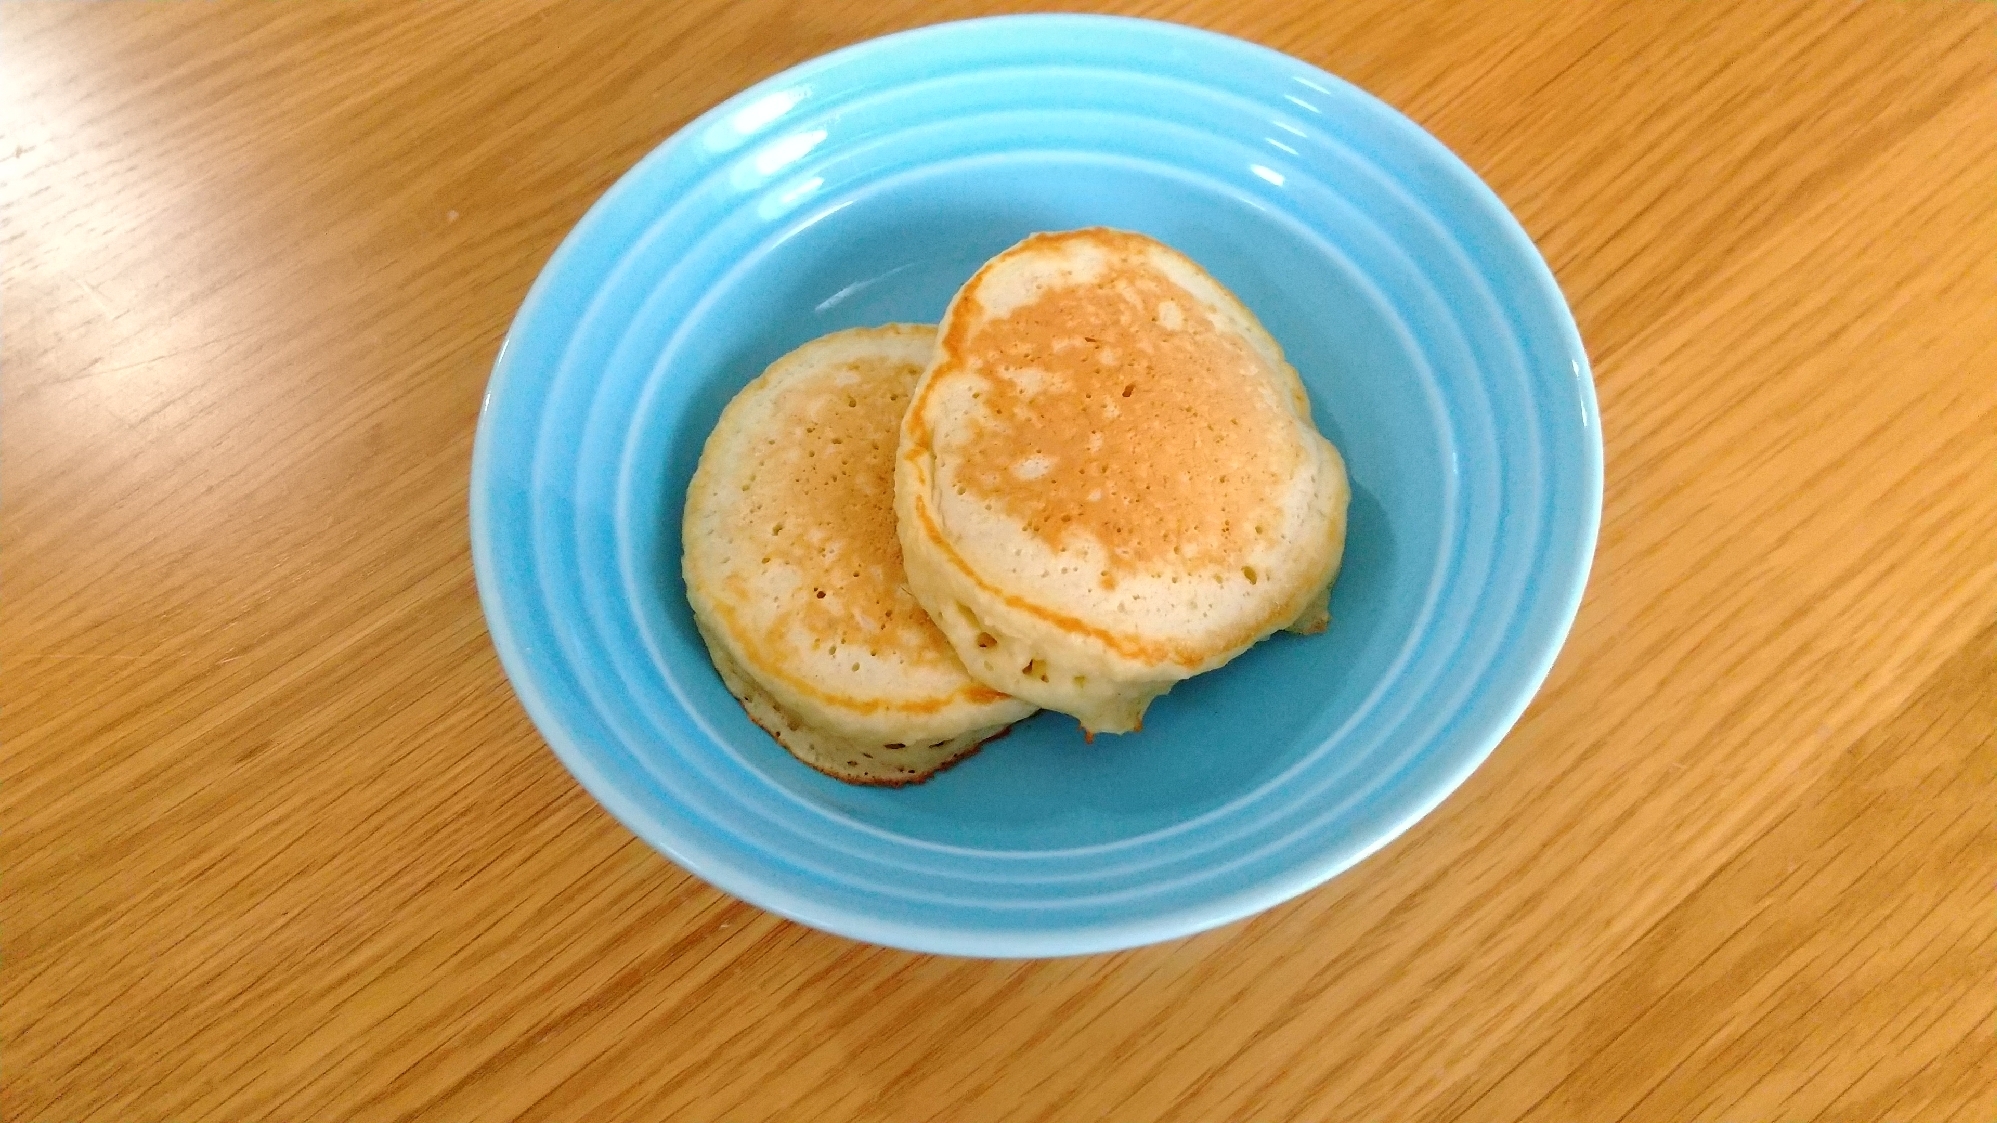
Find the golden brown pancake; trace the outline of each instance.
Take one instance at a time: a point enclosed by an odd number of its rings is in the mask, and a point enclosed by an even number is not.
[[[911,390],[931,355],[935,331],[927,326],[895,325],[828,335],[782,357],[731,401],[709,437],[687,496],[683,566],[690,604],[720,676],[751,717],[805,764],[851,783],[899,785],[919,781],[971,752],[1034,709],[973,679],[906,587],[893,507],[893,463],[900,421]]]
[[[1099,228],[1033,236],[990,261],[961,289],[944,317],[936,354],[903,420],[896,475],[899,528],[910,588],[943,630],[973,676],[1001,691],[1078,717],[1090,732],[1133,730],[1150,701],[1184,678],[1219,666],[1278,629],[1322,630],[1328,589],[1342,553],[1348,490],[1342,459],[1314,427],[1302,384],[1274,341],[1232,295],[1182,254],[1141,235]]]

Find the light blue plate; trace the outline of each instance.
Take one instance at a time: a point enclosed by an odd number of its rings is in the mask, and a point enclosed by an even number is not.
[[[471,482],[471,528],[479,589],[499,655],[528,712],[569,769],[615,816],[674,861],[745,900],[822,929],[907,949],[984,956],[1047,956],[1122,948],[1208,929],[1280,902],[1351,866],[1430,810],[1491,752],[1543,679],[1577,608],[1599,523],[1602,454],[1593,389],[1580,339],[1548,269],[1498,199],[1442,145],[1379,101],[1325,72],[1257,46],[1172,25],[1099,17],[1025,16],[942,25],[868,42],[791,69],[715,108],[642,161],[591,209],[533,285],[498,358],[479,425]],[[1260,316],[1305,378],[1320,425],[1347,457],[1354,490],[1347,555],[1324,636],[1276,638],[1156,703],[1141,734],[1083,743],[1074,721],[1043,714],[929,784],[898,791],[848,787],[797,764],[747,719],[716,677],[693,627],[680,576],[682,495],[723,404],[770,361],[811,338],[850,326],[934,319],[978,264],[1029,233],[1095,224],[1148,232],[1197,259]]]

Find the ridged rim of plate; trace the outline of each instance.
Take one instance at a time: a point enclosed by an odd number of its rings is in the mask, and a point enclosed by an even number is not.
[[[1206,31],[1117,17],[1038,14],[941,24],[861,43],[778,74],[714,108],[646,157],[592,206],[537,277],[501,349],[481,412],[471,471],[471,538],[479,592],[501,662],[530,716],[570,771],[617,818],[675,862],[744,900],[827,931],[913,950],[980,956],[1044,956],[1110,950],[1181,936],[1247,916],[1320,883],[1382,846],[1434,807],[1490,753],[1536,692],[1573,621],[1593,553],[1602,493],[1599,422],[1584,350],[1554,280],[1525,234],[1491,191],[1438,141],[1362,90],[1283,54]],[[637,483],[641,450],[657,455],[661,425],[650,411],[685,340],[671,326],[673,302],[754,264],[755,233],[779,221],[799,230],[891,181],[986,158],[995,137],[1060,158],[1060,138],[1114,125],[1124,149],[1087,155],[1197,179],[1318,238],[1295,202],[1342,210],[1360,244],[1319,248],[1387,287],[1371,293],[1410,346],[1450,457],[1490,457],[1492,474],[1451,474],[1444,548],[1431,574],[1424,622],[1360,712],[1316,728],[1317,748],[1256,790],[1173,828],[1101,845],[1040,851],[976,850],[902,837],[799,799],[735,757],[691,704],[645,598],[646,571],[629,528],[649,498]],[[1243,137],[1247,119],[1284,130],[1288,162]],[[1171,136],[1231,159],[1233,172],[1191,166]],[[597,370],[647,366],[642,383],[604,386]],[[945,91],[950,110],[921,113],[924,98]],[[1175,98],[1170,120],[1152,112],[1161,90]],[[1388,758],[1347,752],[1361,735]],[[1054,89],[1095,99],[1043,105]],[[1395,299],[1422,306],[1418,332]],[[1375,771],[1357,790],[1343,786],[1362,765]],[[1428,643],[1440,628],[1461,631],[1453,644]],[[1243,168],[1284,188],[1265,192]],[[1503,401],[1530,404],[1501,418]]]

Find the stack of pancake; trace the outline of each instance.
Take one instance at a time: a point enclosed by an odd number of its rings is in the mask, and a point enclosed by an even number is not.
[[[1321,631],[1343,547],[1348,488],[1340,455],[1315,429],[1301,381],[1253,315],[1190,259],[1145,236],[1099,228],[1033,236],[988,262],[958,291],[938,329],[900,324],[828,335],[781,358],[730,403],[706,446],[686,503],[684,572],[694,616],[722,678],[753,719],[804,763],[848,782],[897,785],[926,779],[1041,706],[1076,716],[1087,734],[1138,730],[1147,704],[1182,679],[1217,668],[1276,630]]]

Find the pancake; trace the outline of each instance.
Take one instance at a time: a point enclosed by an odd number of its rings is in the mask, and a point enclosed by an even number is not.
[[[965,756],[1035,709],[973,679],[906,587],[893,511],[893,465],[899,422],[911,391],[931,355],[935,331],[928,326],[895,325],[830,334],[781,358],[731,400],[708,439],[686,497],[683,567],[689,602],[719,675],[753,720],[803,763],[847,782],[895,786],[917,782]]]
[[[1099,228],[1033,236],[988,262],[958,293],[944,316],[936,354],[903,420],[895,473],[898,521],[909,585],[975,677],[1001,691],[1077,717],[1089,733],[1135,730],[1149,702],[1189,676],[1218,667],[1278,629],[1320,630],[1328,624],[1327,599],[1343,550],[1348,487],[1342,458],[1314,426],[1302,382],[1253,315],[1190,259],[1145,236]]]

